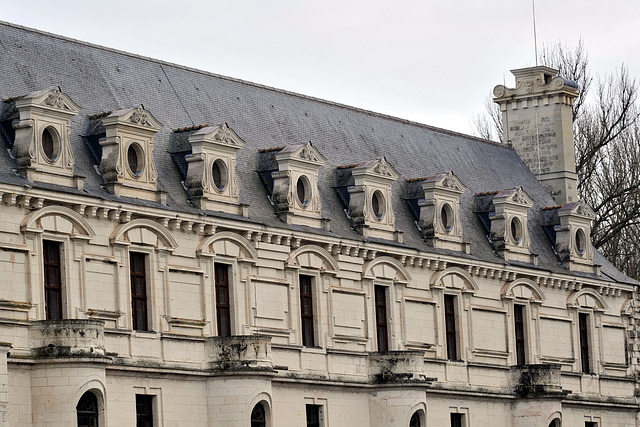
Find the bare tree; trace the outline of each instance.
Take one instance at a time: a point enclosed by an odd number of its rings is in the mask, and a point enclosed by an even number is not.
[[[640,279],[640,127],[638,101],[638,81],[630,76],[624,64],[615,72],[593,79],[588,66],[588,56],[581,40],[573,50],[561,44],[544,47],[540,56],[540,63],[559,70],[561,76],[578,83],[580,95],[573,105],[574,133],[579,196],[593,207],[596,214],[592,230],[592,243],[620,269],[633,278]],[[486,112],[473,118],[474,133],[478,136],[502,142],[502,126],[500,113],[489,96],[485,103]]]

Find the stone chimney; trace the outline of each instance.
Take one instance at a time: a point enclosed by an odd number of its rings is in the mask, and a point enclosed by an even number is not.
[[[511,143],[516,151],[559,205],[577,201],[577,176],[575,168],[575,159],[573,135],[572,106],[578,95],[578,87],[576,83],[558,76],[558,71],[545,66],[511,70],[516,80],[515,88],[508,88],[500,84],[494,88],[494,101],[500,105],[504,128],[503,141]]]

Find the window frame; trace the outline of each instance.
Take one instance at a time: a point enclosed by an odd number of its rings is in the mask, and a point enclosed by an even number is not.
[[[250,422],[251,427],[266,427],[267,425],[267,412],[263,403],[264,402],[258,402],[253,406],[250,417]],[[261,408],[261,413],[263,418],[262,420],[254,419],[254,414],[256,410],[256,409]]]
[[[464,413],[456,412],[450,412],[450,426],[453,427],[464,427],[466,424],[465,415]]]
[[[129,277],[131,304],[131,329],[135,331],[144,332],[153,332],[153,324],[151,314],[151,306],[150,302],[152,298],[150,285],[151,281],[149,263],[149,254],[141,251],[129,251]],[[144,278],[144,296],[135,293],[134,281],[133,258],[138,257],[142,258],[143,274],[138,276]],[[136,300],[143,302],[144,310],[144,324],[142,329],[137,323],[138,313],[138,309],[135,304]]]
[[[591,326],[593,319],[592,313],[590,313],[583,311],[578,311],[578,342],[580,358],[580,371],[584,374],[593,374],[593,359],[592,355],[593,337],[591,333]]]
[[[389,334],[390,325],[389,318],[389,286],[374,284],[374,305],[375,325],[376,347],[377,351],[382,352],[386,352],[391,350],[391,346]],[[383,322],[380,318],[379,313],[383,313],[384,317]],[[380,293],[382,293],[382,302],[379,302]],[[383,336],[381,338],[381,331]]]
[[[446,359],[453,361],[461,361],[460,335],[459,314],[458,300],[460,296],[455,294],[445,293],[443,297],[444,336],[445,352]]]
[[[234,331],[233,316],[232,280],[233,276],[232,271],[233,266],[229,264],[214,261],[214,302],[216,314],[216,332],[218,336],[232,336]],[[225,287],[218,280],[218,268],[226,270],[227,282]],[[219,300],[219,288],[226,288],[227,298],[226,308]],[[225,309],[227,314],[226,319],[228,326],[227,330],[223,331],[222,328],[221,316],[222,310],[220,309]]]
[[[515,302],[513,305],[513,324],[514,338],[515,364],[518,366],[524,366],[529,362],[528,351],[527,319],[527,305]],[[521,338],[518,337],[520,332]]]
[[[135,404],[136,426],[140,426],[141,417],[143,421],[150,421],[150,426],[155,427],[157,424],[156,408],[157,404],[155,395],[147,394],[140,394],[136,393],[135,396]],[[149,414],[140,414],[139,409],[140,404],[148,404]],[[139,400],[147,402],[139,403]],[[148,427],[144,425],[143,425],[143,427]],[[143,418],[147,418],[146,420]]]
[[[315,308],[317,297],[316,295],[315,276],[304,274],[298,274],[299,291],[300,313],[300,334],[303,347],[318,347],[317,332],[317,317]],[[309,292],[303,292],[303,288],[308,286]],[[304,307],[306,306],[310,309],[308,313],[305,313]],[[306,301],[308,304],[304,305]]]
[[[324,414],[323,405],[318,404],[314,403],[315,404],[305,404],[305,415],[306,427],[324,427]],[[312,415],[316,418],[315,422],[309,419],[310,411],[311,409]]]
[[[44,319],[50,321],[62,320],[66,318],[65,308],[67,304],[65,280],[65,259],[64,242],[57,240],[44,238],[42,241],[42,260],[43,268],[42,270],[43,278],[42,282],[43,286],[43,301]],[[59,295],[57,309],[60,316],[54,317],[51,316],[49,292],[55,292]],[[47,261],[47,247],[56,245],[57,262]],[[54,284],[48,283],[49,271],[53,267],[57,267],[57,277],[58,283]]]
[[[100,406],[100,400],[94,391],[89,390],[84,393],[80,397],[76,406],[76,426],[80,427],[81,417],[87,418],[89,417],[95,419],[95,424],[89,424],[90,427],[98,427],[101,425],[100,418],[101,407]],[[86,396],[90,398],[95,406],[95,412],[84,411],[80,411],[78,408],[81,402]]]

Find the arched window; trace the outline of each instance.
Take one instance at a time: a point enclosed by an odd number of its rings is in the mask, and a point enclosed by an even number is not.
[[[77,415],[77,423],[78,427],[98,427],[98,402],[94,393],[88,391],[82,395],[76,407]]]
[[[266,427],[266,418],[264,406],[260,403],[257,403],[253,409],[251,416],[251,427]]]
[[[420,416],[419,412],[415,412],[411,417],[409,427],[421,427]]]

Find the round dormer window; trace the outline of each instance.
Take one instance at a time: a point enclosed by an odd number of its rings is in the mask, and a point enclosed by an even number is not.
[[[212,179],[216,190],[221,191],[225,188],[228,182],[228,169],[225,162],[221,159],[218,159],[213,162],[212,169]]]
[[[371,209],[374,216],[378,221],[383,218],[386,208],[386,202],[384,196],[381,191],[377,190],[372,194],[371,205]]]
[[[510,223],[510,233],[512,241],[517,244],[521,242],[522,236],[522,224],[520,220],[516,217],[512,217]]]
[[[453,226],[454,218],[453,210],[450,204],[446,203],[441,206],[440,217],[441,225],[446,232],[450,232]]]
[[[297,198],[300,204],[304,207],[308,206],[311,196],[311,192],[310,183],[307,177],[303,175],[298,178],[296,185],[296,190]]]
[[[56,131],[52,127],[48,127],[43,130],[42,134],[41,143],[42,151],[46,159],[51,162],[55,161],[58,157],[60,153],[60,139]]]
[[[144,167],[144,153],[141,146],[136,143],[131,143],[127,150],[127,164],[129,168],[130,173],[135,176],[140,176]]]
[[[578,229],[575,233],[575,245],[576,249],[579,254],[583,254],[585,250],[586,246],[586,235],[583,229]]]

